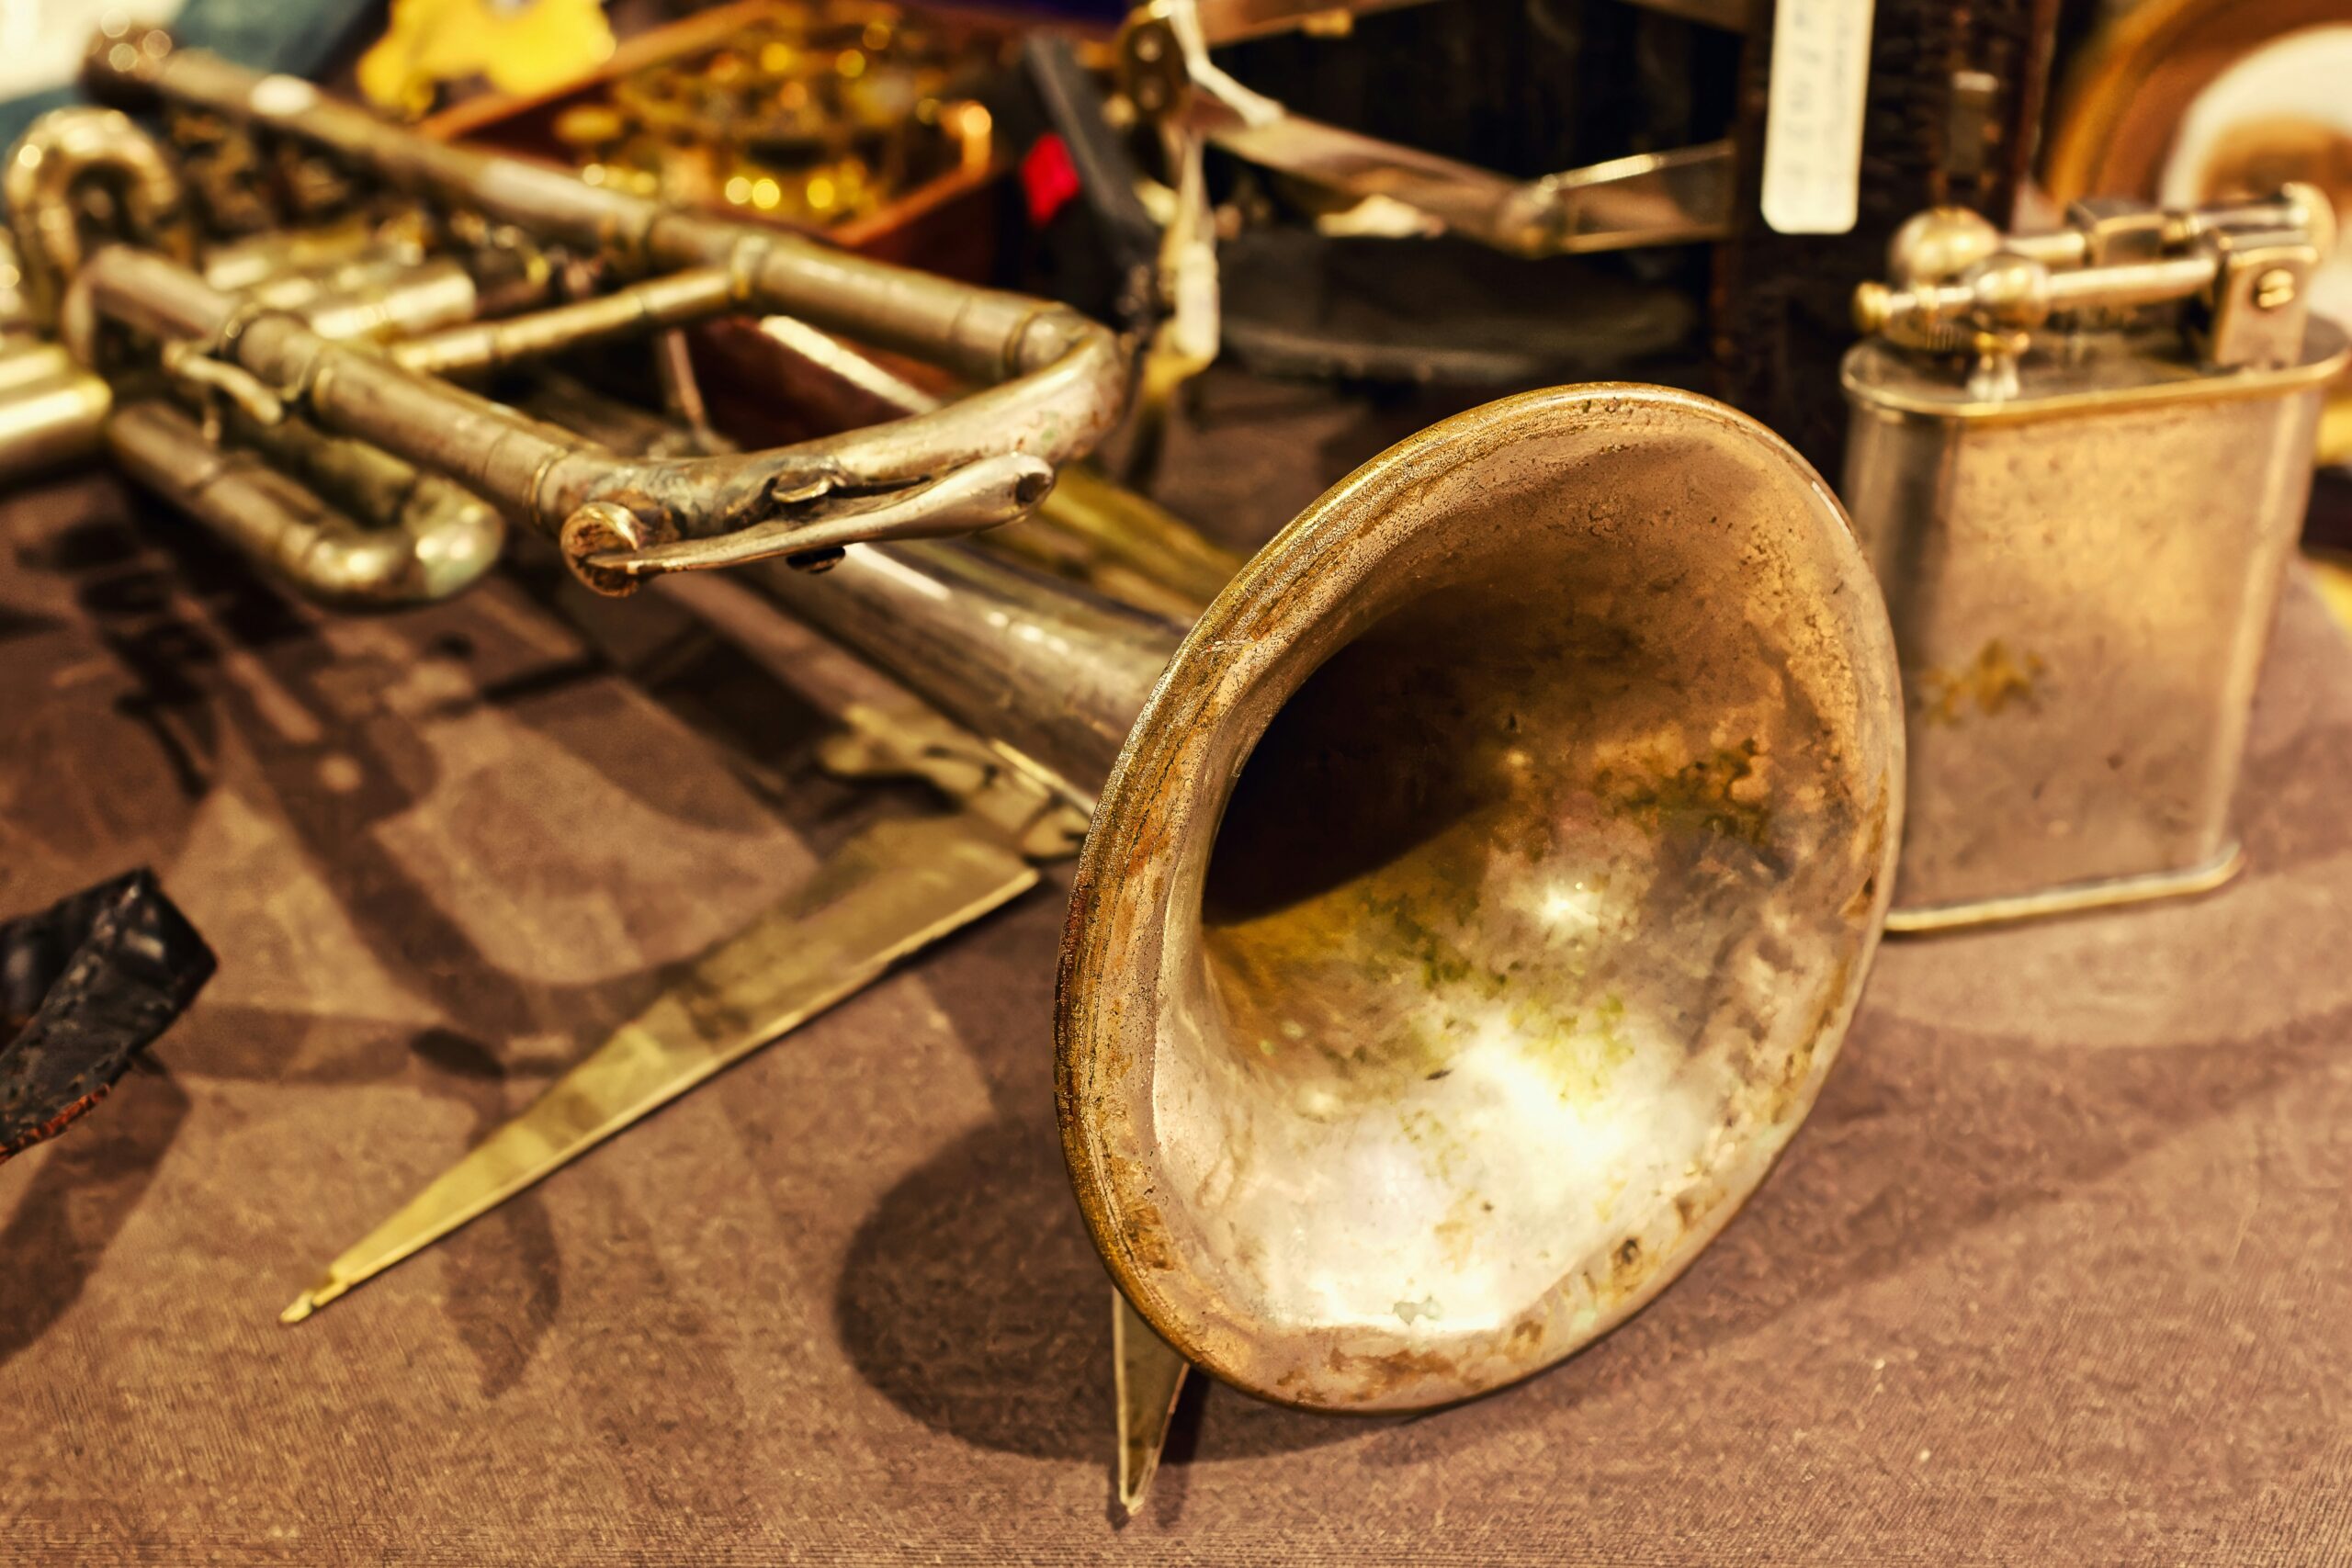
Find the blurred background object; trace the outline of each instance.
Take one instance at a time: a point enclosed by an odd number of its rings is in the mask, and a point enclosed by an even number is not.
[[[434,121],[435,133],[489,141],[572,164],[593,181],[662,197],[820,229],[867,220],[907,199],[943,201],[990,174],[995,164],[989,115],[977,96],[1011,56],[1011,36],[988,24],[845,0],[806,6],[754,0],[716,9],[639,39],[592,76],[576,72],[550,89],[476,100]]]
[[[2109,0],[2069,6],[2062,35],[2063,80],[2047,130],[2041,175],[2055,201],[2098,193],[2180,204],[2237,198],[2291,179],[2324,191],[2341,213],[2352,209],[2352,0]],[[2339,624],[2352,631],[2352,380],[2339,378],[2323,412],[2314,445],[2319,464],[2303,535],[2305,557]],[[2339,321],[2352,321],[2352,255],[2340,240],[2312,281],[2312,309]]]
[[[356,62],[356,82],[361,90],[378,107],[413,118],[433,108],[442,85],[480,77],[493,91],[527,94],[548,91],[570,83],[610,56],[616,43],[600,0],[392,0],[387,31]]]
[[[255,69],[310,76],[328,70],[351,39],[379,28],[383,0],[0,0],[0,140],[12,140],[41,112],[80,100],[75,82],[88,40],[105,20],[172,26],[176,35],[195,46],[214,50]]]
[[[2042,107],[2058,0],[2004,0],[1993,5],[1947,0],[1879,0],[1869,37],[1855,222],[1844,234],[1783,234],[1765,223],[1758,205],[1777,52],[1767,47],[1775,11],[1815,3],[1803,0],[1756,0],[1739,85],[1739,141],[1746,162],[1737,211],[1738,230],[1721,258],[1715,280],[1713,344],[1723,395],[1778,429],[1826,474],[1840,471],[1847,414],[1838,387],[1838,361],[1854,339],[1848,302],[1855,283],[1879,274],[1899,226],[1923,209],[1950,206],[1975,212],[2002,231],[2013,227]]]
[[[1064,47],[1096,68],[1078,73],[1033,42],[1027,62],[1047,125],[1044,143],[1078,178],[1032,201],[1039,232],[1032,265],[1091,310],[1122,321],[1150,345],[1138,378],[1148,427],[1169,389],[1218,353],[1238,368],[1397,389],[1489,388],[1597,376],[1660,380],[1719,392],[1788,434],[1818,466],[1834,468],[1845,425],[1835,380],[1851,283],[1876,269],[1897,224],[1925,205],[1961,203],[2007,223],[2032,141],[2055,6],[1854,5],[1497,0],[1315,8],[1159,2],[1129,14],[1113,53]],[[1795,180],[1846,216],[1771,228],[1764,198],[1776,157],[1783,187]],[[1773,153],[1770,84],[1783,51],[1795,88]]]
[[[2319,187],[2340,211],[2352,210],[2352,0],[2126,0],[2074,8],[2064,39],[2065,68],[2048,129],[2041,173],[2051,199],[2061,205],[2090,195],[2131,197],[2177,206],[2241,198],[2293,180]],[[2340,244],[2313,281],[2312,309],[2339,320],[2352,320],[2352,256]],[[2323,421],[2318,441],[2324,463],[2352,458],[2352,394],[2340,388]]]

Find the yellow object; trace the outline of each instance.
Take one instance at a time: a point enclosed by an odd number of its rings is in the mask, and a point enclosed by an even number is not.
[[[2318,427],[2316,461],[2322,466],[2330,466],[2352,460],[2352,391],[2338,386],[2324,407]]]
[[[360,60],[356,75],[361,91],[379,107],[413,118],[431,110],[440,85],[480,75],[501,93],[527,96],[551,91],[587,73],[611,55],[616,41],[599,0],[529,0],[518,6],[498,4],[496,0],[393,0],[388,31]]]
[[[853,707],[823,752],[827,767],[842,777],[924,777],[961,807],[946,815],[883,820],[854,837],[814,874],[747,927],[695,961],[668,990],[564,1074],[537,1102],[498,1129],[339,1258],[279,1315],[290,1325],[565,1166],[568,1162],[876,981],[893,965],[1037,885],[1035,860],[1057,860],[1075,851],[1085,826],[1081,813],[982,743],[926,711]]]

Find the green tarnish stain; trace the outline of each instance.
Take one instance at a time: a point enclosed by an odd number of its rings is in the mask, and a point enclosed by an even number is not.
[[[1361,906],[1367,922],[1379,922],[1385,940],[1373,946],[1385,980],[1393,982],[1417,981],[1424,991],[1466,985],[1490,998],[1498,998],[1510,983],[1507,974],[1479,963],[1450,935],[1425,919],[1427,901],[1396,897],[1366,896]],[[1458,923],[1475,922],[1477,912],[1476,893],[1471,891],[1456,899],[1461,907],[1442,911],[1437,917]]]
[[[1451,1077],[1467,1052],[1499,1035],[1498,1047],[1531,1066],[1568,1103],[1592,1103],[1610,1093],[1616,1072],[1634,1054],[1623,1028],[1623,998],[1582,995],[1589,953],[1582,942],[1558,942],[1537,954],[1481,951],[1491,923],[1480,905],[1482,851],[1490,823],[1473,819],[1442,841],[1422,844],[1374,876],[1340,885],[1272,916],[1207,931],[1207,942],[1222,960],[1223,994],[1237,1038],[1259,1071],[1313,1077],[1322,1073],[1408,1106],[1419,1089]],[[1419,1001],[1385,1016],[1327,1010],[1322,998],[1361,993],[1366,985]],[[1433,1154],[1435,1127],[1406,1131]],[[1739,771],[1728,764],[1716,770],[1718,794]]]
[[[1761,849],[1768,842],[1771,816],[1762,798],[1746,799],[1739,786],[1754,776],[1758,746],[1751,739],[1736,748],[1721,749],[1668,774],[1654,779],[1621,780],[1604,774],[1600,782],[1608,806],[1617,813],[1663,831],[1694,830],[1725,836]]]
[[[1523,1002],[1512,1010],[1511,1021],[1522,1039],[1527,1058],[1542,1066],[1556,1084],[1565,1102],[1593,1101],[1605,1096],[1617,1071],[1633,1057],[1633,1046],[1623,1034],[1624,1004],[1621,996],[1611,993],[1590,1010],[1590,1017],[1556,1011],[1537,1002]]]
[[[2036,705],[2037,683],[2047,669],[2041,659],[2030,651],[2014,658],[2001,638],[1989,640],[1969,664],[1956,671],[1929,668],[1920,674],[1916,700],[1928,722],[1949,726],[1960,724],[1972,707],[1987,717],[1998,715],[2014,702],[2030,708]]]
[[[1398,1127],[1408,1142],[1421,1153],[1432,1175],[1442,1183],[1456,1180],[1459,1162],[1465,1151],[1459,1135],[1433,1111],[1424,1107],[1409,1106],[1398,1114]]]

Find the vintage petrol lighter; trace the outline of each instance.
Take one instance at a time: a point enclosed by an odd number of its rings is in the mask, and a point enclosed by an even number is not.
[[[1911,220],[1894,242],[1891,282],[1861,287],[1854,309],[1864,337],[1842,365],[1852,423],[1843,492],[1887,598],[1906,688],[1909,742],[1908,816],[1891,929],[1928,930],[2158,897],[2218,886],[2240,862],[2228,818],[2253,693],[2284,570],[2309,496],[2314,429],[2324,386],[2346,363],[2345,333],[2306,310],[2306,283],[2335,239],[2333,213],[2317,190],[2293,186],[2273,199],[2190,212],[2087,201],[2054,233],[2005,236],[1975,213],[1939,209]]]

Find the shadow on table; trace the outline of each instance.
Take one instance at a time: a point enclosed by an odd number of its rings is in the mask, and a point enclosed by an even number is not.
[[[559,730],[558,741],[610,778],[620,774],[636,803],[695,822],[703,801],[676,750],[646,744],[643,727],[613,724],[614,699],[598,686],[626,672],[594,647],[567,658],[560,625],[525,626],[491,598],[511,591],[496,582],[460,601],[370,620],[355,650],[322,632],[322,615],[296,603],[232,552],[144,497],[94,483],[71,495],[72,520],[17,553],[23,570],[57,577],[118,672],[119,707],[141,722],[171,765],[160,798],[117,804],[187,828],[235,754],[252,809],[286,833],[372,961],[391,983],[432,1001],[469,1032],[433,1029],[413,1035],[365,1018],[198,1003],[203,1044],[180,1067],[200,1077],[314,1085],[412,1078],[424,1093],[463,1100],[484,1134],[514,1110],[508,1078],[552,1065],[517,1060],[501,1043],[561,1030],[591,1042],[662,987],[653,965],[578,983],[511,973],[474,942],[442,889],[405,861],[379,830],[438,795],[447,784],[423,727],[448,712],[414,714],[390,706],[385,695],[428,660],[446,665],[456,707],[495,707],[514,724]],[[0,1243],[0,1359],[30,1343],[78,1294],[83,1275],[141,1190],[187,1100],[169,1079],[171,1118],[158,1123],[153,1079],[139,1079],[45,1165]],[[560,1301],[560,1260],[538,1195],[524,1194],[447,1248],[451,1329],[477,1356],[485,1399],[512,1389],[535,1356]],[[700,716],[705,735],[737,726],[739,746],[792,756],[816,727],[808,709],[772,701],[775,686],[739,660],[725,666],[734,705]],[[224,969],[257,961],[232,918],[221,934]],[[59,759],[104,780],[107,758]],[[655,629],[673,646],[689,640],[673,617]],[[694,644],[690,674],[710,675],[710,660]],[[310,987],[322,1003],[334,999],[331,976]],[[267,889],[238,888],[250,906]]]
[[[1667,1364],[1759,1331],[1803,1305],[1815,1305],[1908,1269],[1973,1232],[2101,1180],[2120,1168],[2321,1067],[2347,1019],[2319,1019],[2262,1039],[2152,1051],[2088,1050],[1885,1024],[1867,1016],[1782,1168],[1688,1276],[1620,1333],[1526,1385],[1424,1421],[1363,1421],[1288,1411],[1216,1388],[1207,1422],[1194,1403],[1173,1437],[1153,1511],[1181,1506],[1184,1461],[1294,1450],[1380,1434],[1364,1454],[1373,1463],[1403,1462],[1442,1448],[1465,1421],[1487,1432],[1545,1421],[1598,1389],[1639,1382]],[[980,1446],[1046,1458],[1106,1460],[1113,1438],[1108,1286],[1069,1190],[1050,1106],[1045,1001],[1048,982],[1012,1030],[999,1018],[960,1020],[967,1042],[998,1087],[1001,1118],[959,1140],[896,1186],[866,1217],[852,1244],[836,1294],[843,1345],[866,1380],[925,1425]],[[955,1007],[957,957],[952,950],[933,975],[933,994]],[[1025,1106],[1002,1090],[1026,1084]]]
[[[1111,1462],[1114,1443],[1110,1283],[1072,1198],[1053,1122],[1033,1118],[994,1122],[957,1141],[895,1187],[866,1217],[851,1244],[838,1289],[835,1313],[843,1345],[861,1375],[915,1419],[971,1444],[1040,1458]],[[1276,1452],[1344,1440],[1371,1429],[1364,1422],[1282,1410],[1195,1379],[1172,1434],[1155,1503],[1180,1502],[1183,1467],[1198,1446],[1203,1397],[1219,1403],[1213,1459]]]
[[[989,1090],[996,1115],[905,1176],[863,1219],[847,1250],[835,1292],[836,1327],[847,1357],[868,1383],[925,1426],[986,1450],[1104,1465],[1106,1499],[1114,1443],[1110,1284],[1071,1192],[1054,1116],[1050,1020],[1055,944],[1065,904],[1058,882],[925,956],[926,991],[944,1009]],[[1390,1423],[1310,1415],[1272,1406],[1194,1377],[1184,1397],[1148,1511],[1163,1520],[1182,1507],[1186,1461],[1287,1451],[1354,1439]]]
[[[1412,1463],[1441,1449],[1455,1421],[1476,1422],[1483,1433],[1539,1425],[1590,1394],[1639,1384],[1672,1365],[1767,1329],[1782,1318],[1898,1275],[1975,1234],[2092,1187],[2168,1144],[2324,1069],[2352,1014],[2317,1018],[2257,1039],[2155,1050],[2082,1049],[1947,1031],[1861,1029],[1849,1043],[1814,1113],[1773,1177],[1687,1274],[1634,1319],[1592,1348],[1519,1389],[1442,1416],[1420,1434],[1383,1441],[1365,1455],[1378,1464]]]
[[[0,1367],[32,1344],[72,1306],[119,1229],[137,1206],[188,1111],[189,1097],[153,1058],[141,1057],[96,1112],[67,1131],[30,1173],[0,1243]],[[0,1182],[19,1174],[0,1169]]]
[[[2078,1192],[2180,1137],[2292,1086],[2325,1066],[2348,1019],[2319,1016],[2251,1038],[2145,1050],[2084,1047],[1924,1028],[1868,1029],[1847,1048],[1816,1111],[1778,1174],[1691,1275],[1710,1309],[1677,1337],[1702,1345],[1739,1337],[1798,1303],[1835,1296],[1938,1254],[1963,1236]]]

